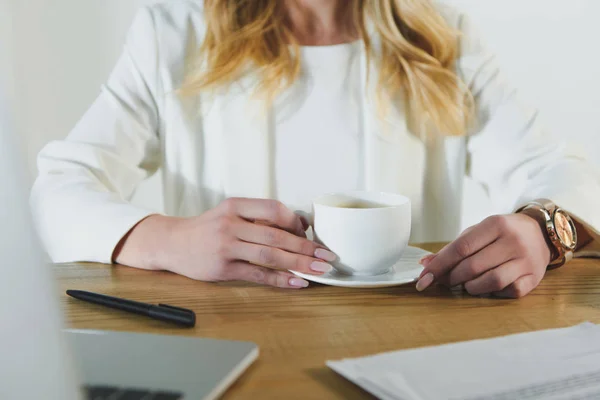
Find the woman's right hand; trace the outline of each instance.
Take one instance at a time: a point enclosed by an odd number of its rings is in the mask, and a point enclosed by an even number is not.
[[[302,288],[308,286],[308,282],[292,274],[288,270],[316,275],[320,275],[332,269],[329,263],[337,259],[334,254],[306,238],[304,224],[300,217],[279,202],[272,200],[233,198],[225,201],[214,209],[194,218],[176,218],[160,216],[152,216],[139,223],[122,242],[115,252],[114,258],[118,263],[146,269],[167,270],[198,280],[207,281],[247,281],[284,288]]]

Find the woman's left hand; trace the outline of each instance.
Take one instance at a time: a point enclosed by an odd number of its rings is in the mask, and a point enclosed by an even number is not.
[[[462,285],[469,294],[474,295],[494,294],[501,297],[520,298],[532,291],[541,281],[550,262],[551,253],[540,226],[536,220],[524,214],[510,214],[512,215],[493,216],[466,230],[459,237],[436,254],[425,257],[421,263],[425,268],[417,285],[418,290],[424,290],[434,282],[444,284],[450,287]]]

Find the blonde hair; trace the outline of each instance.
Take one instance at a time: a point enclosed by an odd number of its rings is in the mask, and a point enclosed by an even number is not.
[[[363,40],[369,61],[374,60],[379,71],[378,92],[379,106],[391,105],[397,96],[403,96],[409,118],[422,134],[434,130],[446,135],[461,135],[466,134],[473,107],[472,95],[454,71],[458,53],[458,33],[451,28],[429,0],[352,0],[352,11],[355,27]],[[286,26],[280,0],[205,0],[206,36],[194,60],[181,90],[183,94],[191,95],[225,86],[239,80],[249,71],[259,74],[260,80],[255,92],[269,101],[296,80],[301,72],[298,43]],[[367,27],[371,24],[376,34],[380,36],[380,49],[375,52]]]

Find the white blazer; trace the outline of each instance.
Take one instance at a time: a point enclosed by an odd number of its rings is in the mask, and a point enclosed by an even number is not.
[[[137,222],[156,211],[137,207],[128,202],[140,182],[161,168],[166,215],[194,216],[216,206],[225,198],[236,196],[267,198],[273,197],[273,156],[269,133],[269,113],[262,110],[262,102],[250,98],[255,78],[248,77],[227,91],[214,96],[202,95],[184,101],[175,92],[182,84],[186,60],[202,41],[205,29],[201,1],[173,0],[141,9],[129,33],[122,56],[97,100],[66,139],[49,143],[39,154],[39,175],[32,192],[32,208],[42,237],[53,262],[85,261],[110,262],[115,245]],[[536,111],[524,109],[518,102],[513,89],[503,81],[493,55],[487,53],[463,14],[440,7],[448,22],[462,32],[458,72],[476,97],[480,128],[466,137],[439,138],[427,146],[409,131],[401,105],[383,121],[378,118],[373,92],[378,78],[372,75],[373,85],[365,90],[362,112],[365,153],[364,162],[365,186],[368,190],[398,192],[411,198],[413,206],[412,240],[417,242],[453,240],[460,231],[464,181],[471,178],[487,193],[495,213],[509,213],[520,204],[541,197],[549,198],[596,229],[600,228],[600,210],[594,200],[600,198],[599,178],[579,155],[567,152],[564,142],[567,132],[558,140],[541,129]]]

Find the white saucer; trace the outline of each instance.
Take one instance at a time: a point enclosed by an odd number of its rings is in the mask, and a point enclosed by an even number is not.
[[[419,263],[421,258],[431,253],[419,248],[409,246],[406,250],[401,258],[390,271],[384,274],[373,276],[355,276],[343,274],[335,270],[320,276],[305,274],[293,271],[290,271],[305,280],[327,285],[342,287],[367,288],[376,288],[396,286],[416,282],[424,268]]]

